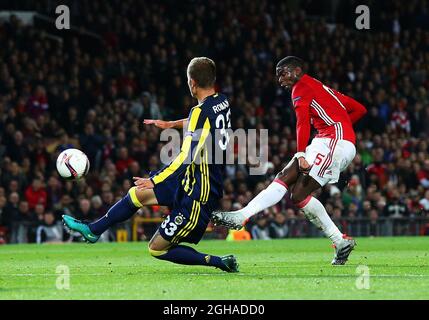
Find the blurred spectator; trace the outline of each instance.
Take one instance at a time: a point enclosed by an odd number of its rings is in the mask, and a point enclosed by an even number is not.
[[[25,191],[25,197],[28,203],[30,209],[34,209],[37,204],[41,204],[45,206],[47,205],[47,195],[46,191],[43,187],[42,181],[38,178],[35,178],[32,183],[32,185],[28,186],[26,190]]]
[[[94,168],[99,168],[100,163],[101,159],[101,151],[103,139],[99,134],[96,134],[94,126],[92,123],[86,123],[83,134],[80,135],[79,141],[83,151],[85,152],[89,159],[90,163],[92,163]]]
[[[27,112],[32,118],[36,119],[47,111],[49,107],[46,95],[46,90],[40,85],[36,87],[36,88],[33,95],[29,98],[27,106]]]
[[[34,238],[33,231],[34,226],[38,221],[37,217],[35,213],[31,211],[29,205],[27,201],[20,201],[18,208],[18,216],[14,223],[19,222],[19,224],[14,224],[12,232],[12,243],[26,243],[30,241]]]
[[[428,213],[429,213],[429,190],[426,190],[425,193],[424,198],[422,198],[419,202],[419,203],[424,211]]]
[[[75,207],[72,199],[68,194],[64,194],[61,198],[59,203],[57,206],[57,210],[54,212],[56,219],[61,219],[61,216],[64,214],[70,215],[74,215],[75,211]]]
[[[270,231],[268,227],[268,223],[266,217],[262,216],[257,218],[256,223],[251,229],[251,231],[252,239],[259,240],[270,240]]]
[[[4,209],[2,223],[2,225],[6,226],[10,231],[12,230],[14,222],[20,220],[18,207],[19,205],[19,196],[17,192],[11,192],[8,198],[8,201]]]
[[[407,206],[400,199],[399,192],[396,190],[394,190],[390,201],[388,201],[384,208],[384,216],[390,217],[393,218],[402,218],[408,216],[409,212]]]
[[[372,164],[370,164],[367,168],[367,173],[368,171],[370,181],[377,184],[380,188],[383,188],[387,182],[387,167],[385,163],[383,162],[383,158],[384,152],[382,148],[378,148],[374,150],[373,155],[374,160]]]
[[[44,217],[45,212],[45,208],[44,205],[39,203],[39,204],[36,205],[34,210],[35,218],[37,218],[38,221],[42,221]]]
[[[48,206],[52,208],[60,202],[61,197],[63,193],[63,191],[61,183],[57,177],[53,176],[52,176],[48,179],[46,191],[47,195]]]
[[[424,188],[429,189],[429,159],[428,159],[424,161],[423,168],[422,168],[417,172],[417,176],[419,180],[420,183]]]
[[[118,174],[122,174],[127,170],[129,166],[133,164],[136,161],[131,157],[129,156],[128,149],[125,147],[120,147],[118,153],[118,159],[115,164]]]
[[[379,226],[381,226],[377,223],[378,221],[378,211],[375,209],[371,209],[369,212],[370,225],[369,226],[369,235],[371,236],[375,236],[380,235]]]
[[[96,195],[97,196],[93,196],[91,200],[91,207],[93,208],[94,212],[94,216],[95,218],[99,218],[105,214],[106,212],[104,208],[103,209],[103,204],[102,200],[100,196]]]
[[[22,163],[25,157],[29,156],[29,151],[27,146],[25,145],[24,141],[24,137],[21,131],[15,131],[13,135],[13,141],[11,141],[9,145],[5,145],[7,146],[7,150],[6,154],[9,155],[12,160],[13,161],[17,161],[18,163]]]
[[[269,234],[270,238],[285,238],[288,236],[289,228],[287,224],[286,223],[286,218],[284,214],[282,213],[277,213],[274,215],[274,219],[269,225]]]
[[[52,212],[48,211],[43,216],[42,224],[37,227],[36,235],[36,241],[38,244],[47,243],[59,243],[63,242],[64,233],[64,229],[62,226],[61,222],[55,222],[55,217]]]
[[[70,141],[68,134],[65,131],[61,134],[58,146],[56,147],[56,151],[60,153],[65,150],[71,148],[75,148],[75,146]]]
[[[75,215],[76,218],[80,220],[87,221],[91,221],[93,220],[95,215],[94,214],[93,210],[91,208],[91,202],[87,199],[81,199],[79,202],[79,208]]]
[[[0,196],[0,226],[4,226],[7,225],[7,215],[6,217],[7,211],[5,210],[7,203],[6,197],[2,196]]]
[[[1,177],[2,181],[2,185],[9,185],[12,180],[16,181],[18,186],[18,189],[21,193],[23,189],[27,184],[27,179],[25,175],[21,170],[21,169],[16,161],[10,163],[6,169],[7,171],[4,172]]]

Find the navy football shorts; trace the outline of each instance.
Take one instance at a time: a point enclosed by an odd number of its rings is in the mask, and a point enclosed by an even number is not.
[[[167,206],[171,208],[174,206],[174,202],[176,197],[176,193],[180,185],[178,179],[167,179],[164,181],[154,186],[153,190],[154,192],[159,205],[162,206]]]
[[[203,236],[207,228],[213,210],[215,209],[217,201],[210,201],[206,204],[202,204],[188,196],[183,190],[176,179],[170,179],[158,184],[153,188],[159,205],[168,206],[172,209],[171,213],[164,219],[158,230],[162,237],[166,240],[174,244],[182,242],[187,242],[197,244]]]

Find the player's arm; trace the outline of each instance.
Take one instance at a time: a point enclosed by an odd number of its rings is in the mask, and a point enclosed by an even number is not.
[[[164,181],[168,178],[178,177],[192,161],[194,156],[197,154],[204,144],[210,132],[210,121],[203,113],[201,107],[197,107],[192,110],[188,120],[188,128],[185,134],[181,149],[179,153],[173,161],[149,179],[146,179],[135,177],[135,183],[139,189],[153,188],[155,185]]]
[[[345,104],[347,112],[349,116],[352,123],[354,124],[359,120],[367,113],[367,109],[360,103],[352,98],[347,96],[345,96],[346,100]]]
[[[143,123],[146,124],[152,124],[162,129],[172,128],[176,128],[180,129],[186,127],[188,123],[188,119],[186,118],[184,119],[183,119],[172,121],[168,121],[153,119],[144,119]]]
[[[345,107],[348,114],[352,123],[354,124],[359,120],[367,113],[367,109],[360,103],[354,99],[341,93],[337,91],[335,91],[335,95],[338,97],[341,102]]]
[[[296,126],[297,148],[297,152],[295,156],[298,160],[300,168],[304,171],[308,170],[309,166],[305,159],[305,150],[308,144],[309,139],[311,131],[310,116],[310,104],[312,99],[311,95],[305,93],[297,90],[297,92],[295,92],[293,101],[297,120]]]

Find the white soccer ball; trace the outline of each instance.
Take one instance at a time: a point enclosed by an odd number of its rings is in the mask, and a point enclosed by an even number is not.
[[[67,179],[78,179],[84,176],[88,173],[90,165],[89,160],[85,153],[80,150],[71,148],[72,149],[67,149],[60,153],[57,159],[56,166],[58,172],[62,178]]]

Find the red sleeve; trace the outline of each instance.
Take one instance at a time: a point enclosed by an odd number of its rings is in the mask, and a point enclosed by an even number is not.
[[[336,96],[340,99],[341,103],[345,106],[348,114],[352,123],[354,124],[355,123],[359,120],[365,115],[367,111],[365,107],[360,103],[352,98],[343,94],[337,92]]]
[[[297,119],[296,129],[297,143],[297,152],[305,152],[310,136],[311,129],[310,118],[310,105],[312,97],[308,90],[309,89],[302,85],[295,88],[292,93],[292,97],[296,115]]]

